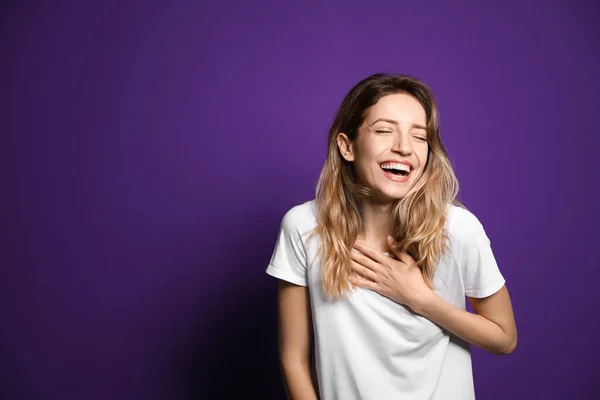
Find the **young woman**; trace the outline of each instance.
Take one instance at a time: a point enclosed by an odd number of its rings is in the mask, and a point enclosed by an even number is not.
[[[289,398],[295,399],[350,400],[426,399],[455,400],[474,399],[474,392],[469,343],[496,354],[509,354],[514,350],[517,340],[515,323],[509,295],[482,225],[476,217],[456,200],[458,185],[439,133],[437,108],[433,94],[425,84],[409,76],[376,74],[359,82],[344,98],[329,133],[327,157],[319,179],[315,199],[294,207],[284,215],[273,255],[266,272],[279,279],[279,343],[282,371]],[[317,385],[311,380],[310,345],[314,333]],[[466,298],[477,313],[466,311]]]

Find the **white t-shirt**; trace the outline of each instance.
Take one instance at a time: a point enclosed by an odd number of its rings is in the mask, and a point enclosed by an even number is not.
[[[316,226],[315,201],[311,200],[288,211],[283,218],[276,246],[266,272],[274,277],[309,288],[314,332],[316,369],[321,400],[464,400],[475,399],[469,345],[425,318],[412,312],[407,308],[369,289],[355,288],[339,301],[329,300],[322,291],[317,236],[308,242],[308,236]],[[499,270],[483,227],[474,214],[460,207],[449,205],[446,226],[449,236],[449,250],[440,261],[434,279],[437,294],[450,303],[462,309],[466,306],[465,296],[480,298],[491,295],[503,287],[505,281]]]

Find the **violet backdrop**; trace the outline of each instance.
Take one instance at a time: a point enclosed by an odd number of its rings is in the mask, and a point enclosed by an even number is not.
[[[597,164],[600,51],[600,7],[596,1],[417,2],[337,1],[319,2],[231,2],[203,1],[149,2],[7,1],[0,6],[0,40],[2,55],[0,130],[2,155],[0,330],[0,398],[5,399],[283,399],[276,347],[276,281],[265,273],[284,211],[313,197],[316,180],[325,155],[327,130],[337,107],[352,84],[379,71],[410,73],[428,83],[437,95],[441,116],[441,130],[462,187],[461,198],[483,223],[513,299],[520,341],[514,354],[502,358],[473,349],[476,391],[479,399],[592,399],[599,390],[598,291],[600,259],[597,230],[600,189]]]

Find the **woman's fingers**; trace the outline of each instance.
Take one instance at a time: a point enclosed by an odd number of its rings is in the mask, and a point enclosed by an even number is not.
[[[408,253],[402,252],[401,251],[398,255],[401,262],[402,262],[408,266],[411,267],[417,266],[415,265],[415,261]]]
[[[388,245],[390,252],[394,254],[396,259],[400,261],[410,267],[415,265],[415,260],[407,253],[402,251],[399,247],[398,242],[395,241],[391,235],[388,235]]]
[[[353,249],[350,253],[351,259],[352,260],[363,266],[368,268],[373,271],[377,272],[379,268],[379,264],[375,261],[365,255],[360,251],[356,250]]]
[[[371,281],[377,281],[378,276],[375,272],[353,260],[351,260],[352,268],[354,272],[367,279]]]
[[[369,246],[358,240],[356,240],[354,246],[358,251],[367,257],[376,262],[380,263],[384,262],[384,261],[387,256],[382,253],[377,251]]]
[[[350,278],[350,283],[354,284],[353,285],[379,292],[379,289],[378,284],[374,282],[364,278],[359,275],[352,275]]]

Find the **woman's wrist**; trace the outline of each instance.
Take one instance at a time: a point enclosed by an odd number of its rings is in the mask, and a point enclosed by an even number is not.
[[[436,307],[437,302],[441,299],[433,290],[429,289],[430,290],[425,291],[418,296],[408,305],[414,312],[427,318],[427,314],[429,314],[430,310]]]

